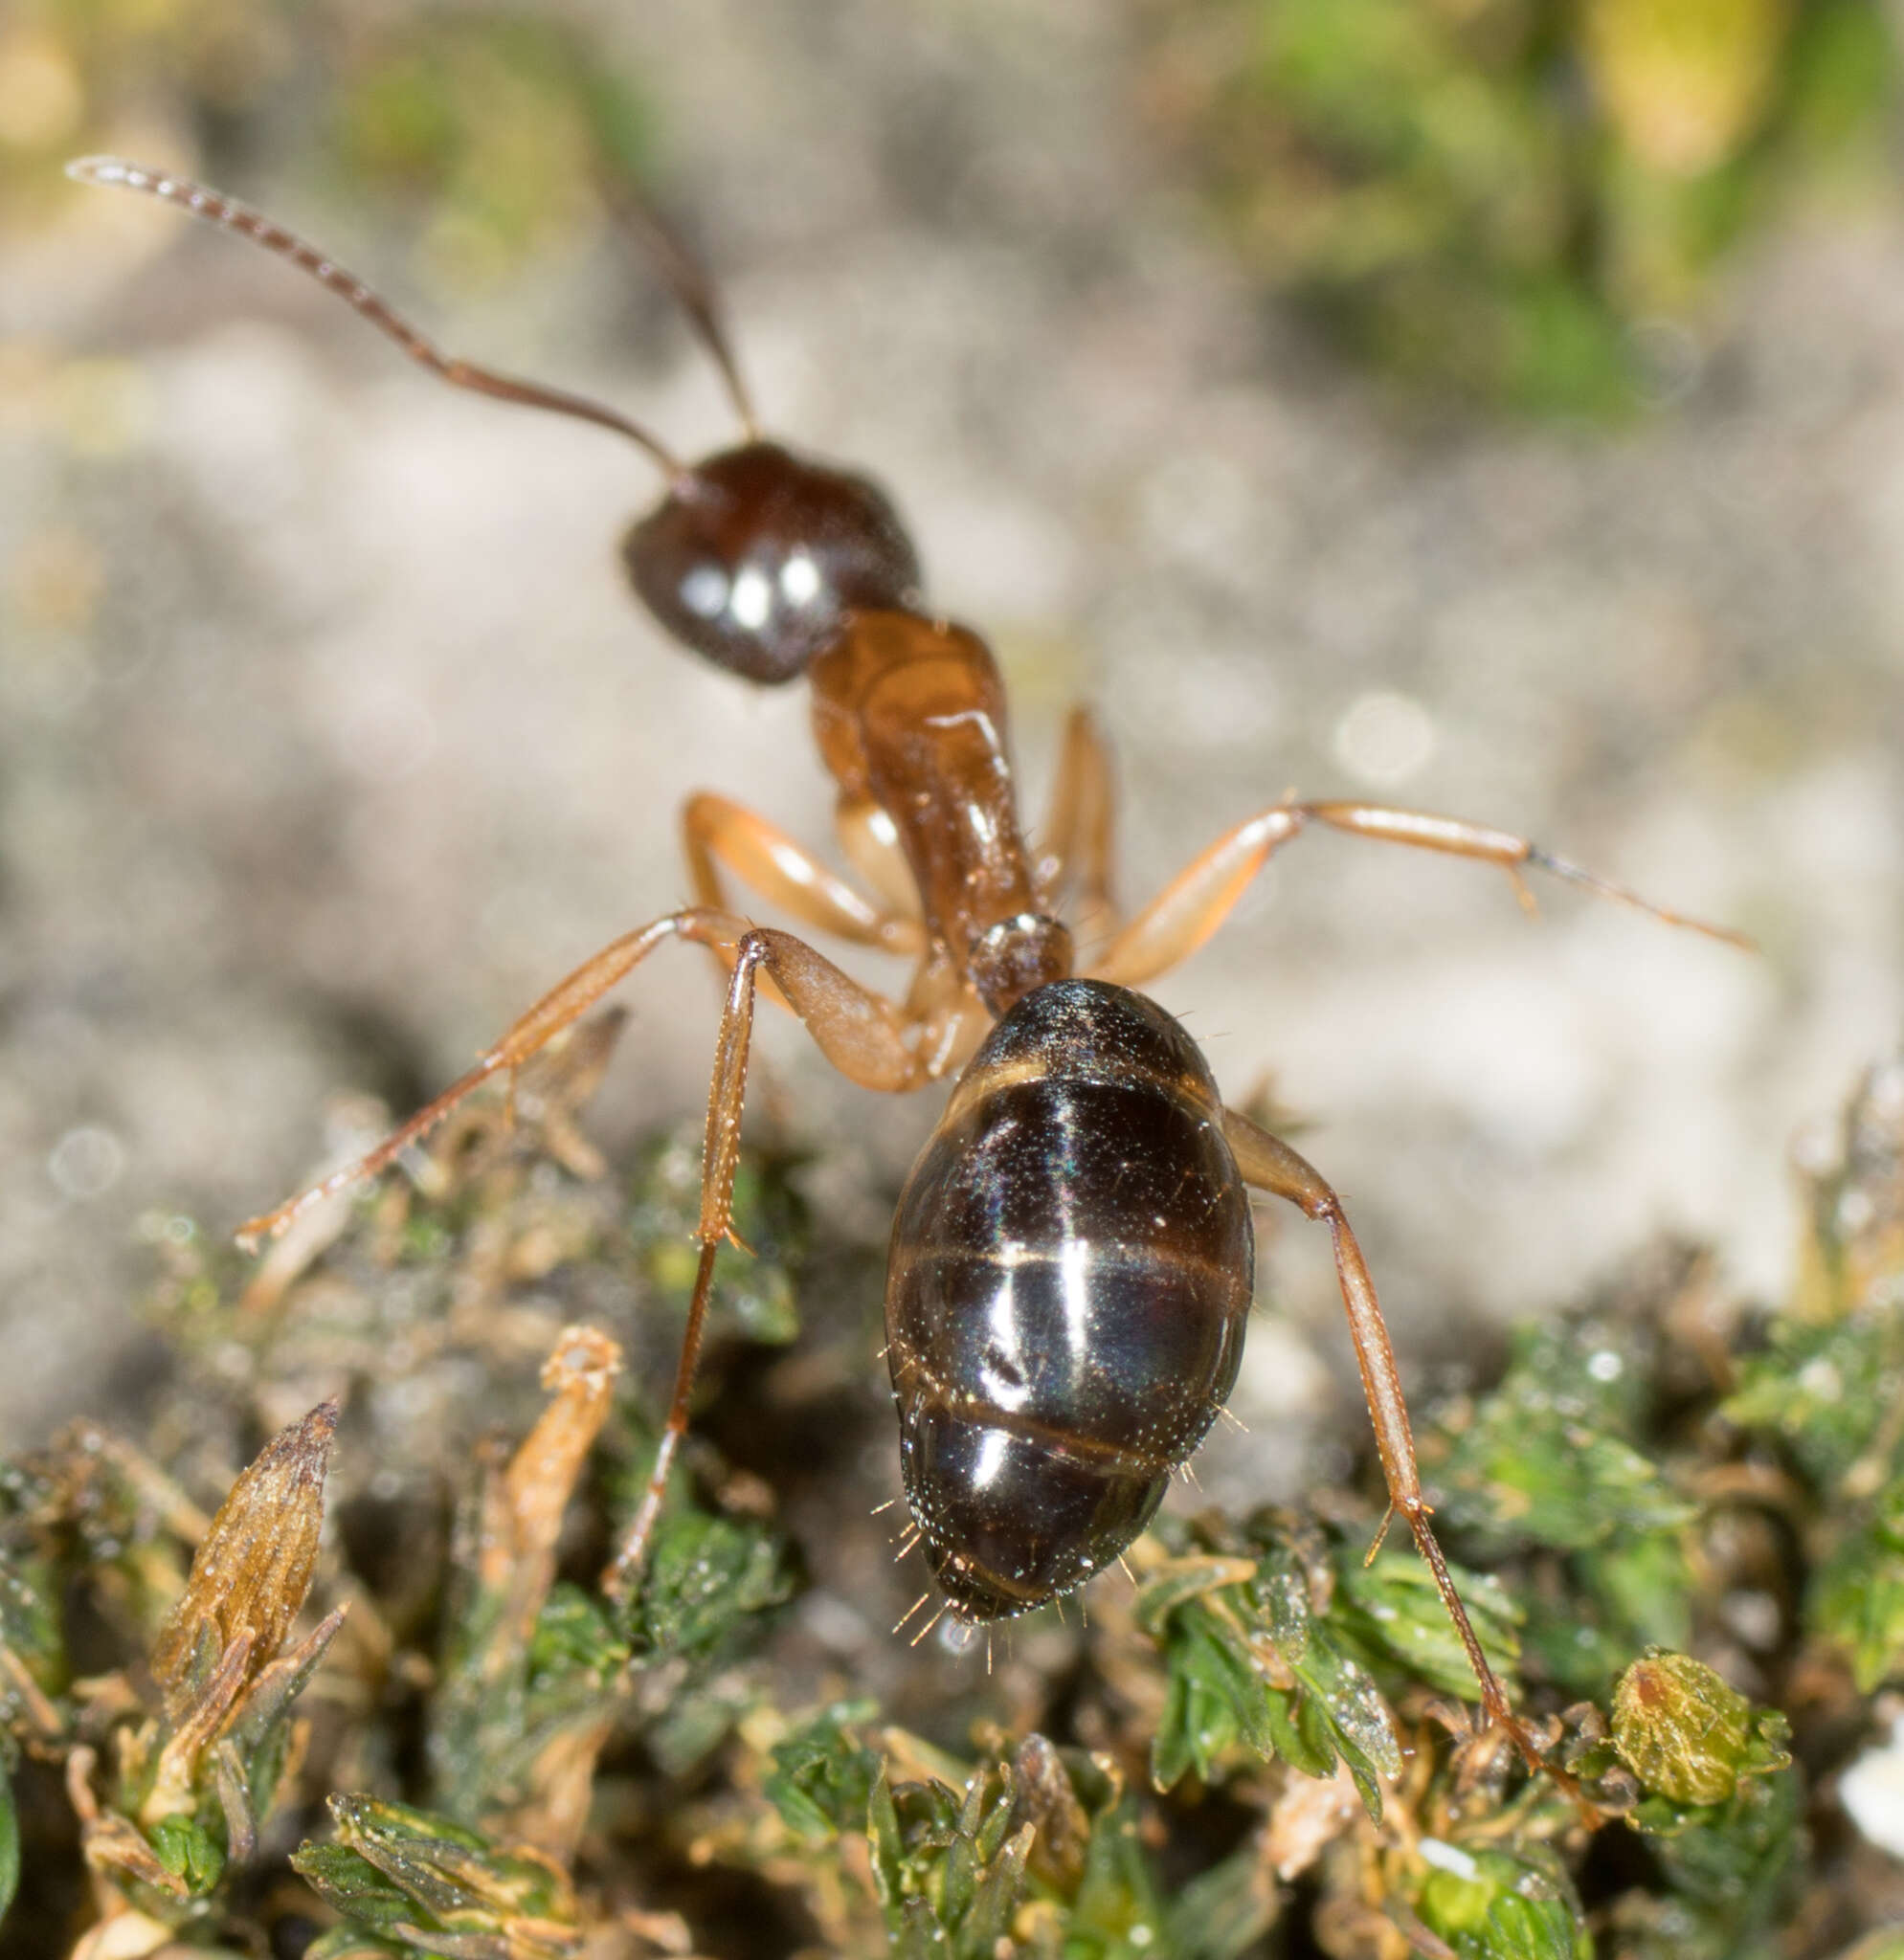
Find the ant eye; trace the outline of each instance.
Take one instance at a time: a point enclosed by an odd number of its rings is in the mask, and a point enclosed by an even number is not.
[[[671,636],[728,671],[758,681],[779,683],[797,678],[816,656],[836,639],[850,610],[903,610],[916,599],[921,576],[916,554],[888,499],[868,479],[800,459],[777,444],[754,442],[714,457],[686,473],[661,506],[628,532],[623,560],[638,595]]]

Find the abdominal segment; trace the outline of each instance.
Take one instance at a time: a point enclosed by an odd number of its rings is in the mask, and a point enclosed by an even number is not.
[[[906,1189],[895,1224],[887,1283],[887,1332],[907,1498],[943,1587],[967,1618],[993,1618],[1028,1610],[1080,1583],[1131,1542],[1155,1511],[1172,1471],[1195,1451],[1235,1382],[1251,1289],[1252,1243],[1247,1200],[1221,1129],[1221,1107],[1203,1060],[1177,1023],[1143,997],[1099,983],[1068,980],[1034,991],[999,1023],[969,1069]]]

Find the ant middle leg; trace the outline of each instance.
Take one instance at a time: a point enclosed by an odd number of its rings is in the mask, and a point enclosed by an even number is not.
[[[1515,1713],[1504,1686],[1484,1652],[1429,1522],[1430,1510],[1421,1486],[1409,1417],[1392,1346],[1367,1263],[1335,1192],[1313,1167],[1283,1142],[1236,1112],[1224,1110],[1224,1133],[1245,1183],[1285,1199],[1328,1226],[1333,1238],[1338,1281],[1389,1496],[1389,1516],[1400,1514],[1410,1529],[1475,1673],[1487,1717],[1505,1729],[1531,1769],[1548,1770],[1533,1733]]]
[[[1056,916],[1067,897],[1075,896],[1072,924],[1080,942],[1086,944],[1117,930],[1119,919],[1112,890],[1115,795],[1109,753],[1087,708],[1074,705],[1067,719],[1044,828],[1033,872],[1040,902]]]
[[[1137,988],[1190,956],[1221,925],[1248,884],[1278,849],[1316,823],[1366,838],[1455,856],[1497,866],[1509,876],[1524,906],[1534,905],[1521,873],[1536,868],[1664,922],[1750,950],[1754,943],[1743,934],[1679,913],[1545,850],[1526,837],[1458,819],[1353,801],[1284,802],[1256,813],[1218,838],[1117,933],[1091,969],[1092,977]]]
[[[245,1221],[234,1234],[238,1245],[248,1252],[257,1250],[261,1239],[280,1237],[295,1220],[324,1199],[381,1174],[406,1150],[437,1127],[478,1088],[499,1073],[513,1075],[662,943],[676,937],[714,946],[736,946],[749,929],[745,922],[708,907],[697,907],[666,915],[610,943],[567,975],[520,1016],[466,1074],[397,1127],[370,1151],[297,1193],[267,1214]]]
[[[716,908],[698,905],[669,914],[611,942],[571,972],[525,1013],[468,1072],[367,1152],[292,1196],[274,1210],[243,1223],[234,1235],[242,1248],[254,1252],[262,1239],[278,1237],[299,1217],[325,1198],[381,1174],[406,1150],[435,1129],[477,1089],[500,1073],[509,1078],[574,1022],[658,947],[673,938],[710,947],[725,963],[733,961],[751,929],[749,922]],[[865,1061],[847,1032],[833,1039],[809,1021],[820,1048],[840,1071],[861,1081],[860,1068],[885,1064]],[[905,1019],[885,1000],[856,989],[864,1000],[856,1025],[873,1026],[884,1014],[894,1027],[905,1027]],[[839,970],[807,947],[809,956],[836,975]],[[784,933],[774,938],[798,947],[802,943]]]

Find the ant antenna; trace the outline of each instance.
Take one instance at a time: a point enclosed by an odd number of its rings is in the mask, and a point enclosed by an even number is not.
[[[759,440],[761,428],[728,337],[717,289],[704,266],[648,204],[604,175],[596,185],[617,220],[638,234],[666,286],[687,319],[698,340],[717,368],[749,441]]]
[[[255,211],[206,187],[113,156],[91,156],[68,163],[65,174],[80,183],[139,190],[222,227],[286,259],[349,305],[414,360],[450,383],[494,398],[571,416],[621,434],[644,448],[677,485],[690,475],[685,465],[650,432],[614,411],[577,395],[517,379],[443,353],[369,286],[302,239]],[[732,364],[709,314],[705,318],[677,281],[680,275],[663,256],[663,273],[703,333],[712,332],[715,356],[727,372]],[[676,247],[676,256],[692,268]]]

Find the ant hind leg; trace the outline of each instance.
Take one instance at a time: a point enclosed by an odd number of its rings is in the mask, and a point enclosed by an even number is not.
[[[1514,1711],[1506,1689],[1486,1656],[1430,1524],[1430,1509],[1422,1491],[1407,1409],[1390,1339],[1363,1254],[1333,1189],[1291,1147],[1233,1111],[1224,1111],[1224,1132],[1245,1183],[1278,1195],[1327,1225],[1333,1237],[1339,1282],[1389,1496],[1389,1505],[1370,1556],[1378,1548],[1391,1517],[1399,1515],[1409,1527],[1474,1671],[1487,1718],[1506,1730],[1531,1770],[1552,1773],[1530,1728]]]

